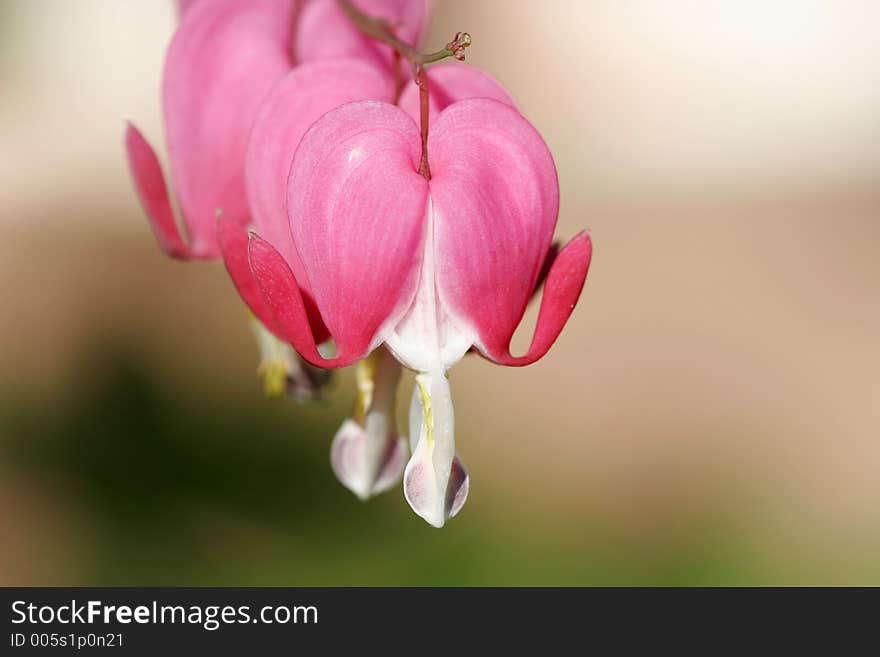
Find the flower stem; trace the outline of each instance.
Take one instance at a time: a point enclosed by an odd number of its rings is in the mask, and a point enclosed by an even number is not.
[[[391,47],[395,52],[395,68],[399,57],[409,61],[414,79],[419,86],[420,96],[421,155],[419,173],[427,180],[431,179],[427,147],[429,124],[429,88],[424,66],[452,57],[460,61],[465,59],[464,49],[471,45],[472,41],[470,34],[460,32],[442,49],[432,53],[422,54],[413,46],[397,36],[386,20],[365,14],[355,7],[351,0],[337,0],[340,6],[355,26],[364,34]]]
[[[419,174],[429,181],[431,180],[430,166],[428,160],[428,142],[429,120],[429,88],[424,66],[420,65],[417,70],[416,75],[416,81],[419,87],[420,107],[421,155],[419,169]]]

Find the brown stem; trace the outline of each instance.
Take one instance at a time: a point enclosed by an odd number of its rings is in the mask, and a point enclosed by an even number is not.
[[[391,47],[395,52],[395,69],[399,70],[398,64],[400,56],[408,60],[420,93],[421,154],[419,173],[429,181],[431,177],[428,161],[427,143],[429,127],[429,88],[425,69],[425,65],[453,57],[461,62],[465,59],[464,49],[471,45],[471,36],[466,33],[457,33],[452,41],[446,44],[445,48],[435,52],[425,54],[421,53],[410,44],[399,38],[385,20],[365,14],[355,7],[350,0],[337,0],[340,6],[355,26],[364,34]],[[399,98],[400,87],[397,95]]]
[[[398,51],[394,51],[393,63],[395,82],[395,88],[394,103],[397,104],[402,94],[405,82],[402,66],[401,56]]]
[[[431,180],[431,175],[428,160],[428,146],[427,146],[429,126],[429,90],[427,78],[424,65],[419,65],[417,73],[417,83],[419,87],[420,103],[421,150],[421,156],[419,168],[419,174],[429,181]]]

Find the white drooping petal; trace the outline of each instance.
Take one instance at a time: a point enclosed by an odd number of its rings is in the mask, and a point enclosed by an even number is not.
[[[433,206],[429,199],[426,211],[427,228],[417,292],[405,316],[399,321],[386,341],[386,345],[400,362],[409,368],[418,372],[429,372],[439,367],[446,370],[459,361],[474,343],[476,334],[465,322],[453,318],[440,301],[436,286],[435,243],[433,233],[435,220]]]
[[[333,440],[331,447],[331,464],[336,475],[343,484],[363,500],[387,490],[400,480],[408,453],[406,440],[397,436],[395,413],[395,395],[401,372],[400,364],[384,349],[380,348],[357,365],[357,394],[355,418],[346,420],[340,428]]]
[[[386,491],[399,481],[406,463],[409,451],[404,438],[382,438],[377,441],[377,435],[360,426],[353,420],[347,419],[341,426],[333,440],[331,448],[331,464],[335,474],[342,484],[363,500]]]
[[[410,436],[417,436],[411,457],[404,473],[404,491],[407,501],[415,512],[432,526],[442,527],[448,519],[457,514],[467,498],[469,487],[469,479],[464,466],[455,454],[454,427],[454,415],[448,379],[443,369],[429,373],[420,373],[417,377],[410,410]]]
[[[440,527],[460,509],[467,496],[469,482],[465,469],[455,454],[454,415],[446,371],[463,357],[473,343],[476,335],[466,322],[454,319],[440,301],[436,284],[436,253],[434,237],[435,218],[433,205],[429,199],[426,211],[427,228],[424,243],[417,290],[410,307],[386,340],[386,346],[403,365],[418,372],[409,414],[411,457],[404,473],[404,490],[407,501],[416,513],[433,526]]]

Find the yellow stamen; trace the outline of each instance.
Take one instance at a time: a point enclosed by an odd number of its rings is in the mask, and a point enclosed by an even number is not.
[[[434,427],[433,413],[429,388],[430,382],[430,378],[423,374],[418,374],[415,379],[417,385],[419,389],[420,397],[423,409],[425,428],[426,426],[426,445],[429,450],[433,449],[434,441],[433,431]]]
[[[377,367],[382,355],[381,350],[376,349],[368,357],[358,362],[356,366],[356,397],[353,418],[360,426],[365,427],[366,415],[372,404],[375,385],[375,379]]]
[[[285,393],[287,384],[288,370],[287,364],[281,359],[262,362],[258,368],[258,375],[262,378],[263,382],[264,391],[267,397],[272,398],[276,398],[281,396]]]

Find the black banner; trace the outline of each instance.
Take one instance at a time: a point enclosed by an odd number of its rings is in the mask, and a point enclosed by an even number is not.
[[[5,632],[0,653],[12,655],[36,651],[62,654],[96,650],[108,654],[201,654],[208,650],[228,654],[257,650],[257,654],[289,654],[307,649],[330,655],[351,648],[383,653],[465,652],[474,639],[495,647],[570,647],[575,654],[597,650],[602,646],[655,648],[661,645],[693,643],[708,648],[716,643],[748,645],[749,637],[760,636],[764,647],[770,635],[784,636],[787,646],[792,639],[813,637],[818,628],[827,628],[844,607],[853,610],[846,617],[846,637],[852,638],[860,628],[866,629],[859,616],[873,617],[877,591],[869,591],[870,605],[841,605],[854,596],[845,591],[710,589],[349,589],[266,588],[1,588]]]

